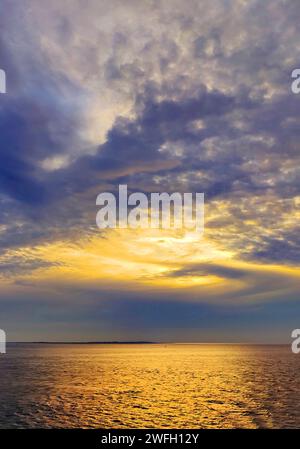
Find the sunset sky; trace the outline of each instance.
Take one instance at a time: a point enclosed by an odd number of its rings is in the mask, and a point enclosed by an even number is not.
[[[300,96],[291,92],[291,72],[300,66],[300,4],[298,0],[161,0],[70,0],[66,1],[26,0],[0,0],[0,68],[6,70],[7,94],[0,94],[0,328],[6,330],[9,341],[54,340],[132,340],[210,342],[289,342],[292,330],[300,327],[300,242],[299,238],[300,198]],[[120,229],[100,230],[96,225],[96,197],[101,191],[116,192],[120,184],[127,184],[130,192],[205,192],[205,234],[183,230]]]

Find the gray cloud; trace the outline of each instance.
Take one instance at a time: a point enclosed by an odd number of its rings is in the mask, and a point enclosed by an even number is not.
[[[298,63],[297,37],[300,8],[296,1],[233,1],[199,2],[190,0],[188,9],[180,2],[114,2],[114,8],[107,2],[90,1],[88,10],[83,12],[79,1],[62,6],[57,1],[45,6],[34,0],[26,0],[22,6],[6,1],[1,23],[3,34],[0,50],[1,63],[8,73],[9,95],[1,98],[0,112],[1,152],[0,186],[1,220],[5,228],[0,235],[2,248],[57,238],[68,238],[76,233],[87,232],[94,220],[94,202],[97,191],[109,187],[113,189],[121,180],[133,188],[147,191],[156,190],[204,191],[209,205],[225,201],[226,207],[207,226],[211,237],[216,243],[237,249],[240,256],[248,259],[298,264],[299,254],[296,238],[297,222],[287,219],[287,215],[294,216],[297,209],[295,199],[299,193],[299,129],[297,125],[299,98],[290,93],[290,72]],[[94,108],[98,117],[97,126],[103,127],[104,141],[86,137],[95,132],[89,111]],[[45,161],[62,156],[64,163],[50,170],[45,170]],[[109,112],[112,116],[108,124],[103,125]],[[216,224],[222,225],[222,232],[218,232]],[[25,14],[30,5],[32,16]],[[254,228],[246,223],[253,220]]]

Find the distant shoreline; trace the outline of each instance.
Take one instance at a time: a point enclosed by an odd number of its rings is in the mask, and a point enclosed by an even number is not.
[[[79,342],[67,342],[61,341],[57,342],[47,341],[24,341],[22,342],[6,342],[9,344],[40,344],[51,345],[55,344],[60,345],[62,344],[67,345],[75,345],[73,344],[82,345],[103,345],[108,344],[106,345],[117,344],[160,344],[156,342],[144,341],[101,341]]]
[[[221,342],[217,343],[213,342],[171,342],[137,341],[89,341],[87,342],[73,341],[23,341],[11,341],[6,343],[9,345],[29,344],[36,345],[196,345],[211,346],[248,346],[289,346],[289,343],[280,343],[246,342],[237,343],[235,342]]]

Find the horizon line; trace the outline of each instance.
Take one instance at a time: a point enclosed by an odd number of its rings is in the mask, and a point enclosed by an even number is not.
[[[117,344],[143,344],[148,345],[146,344],[163,345],[161,344],[170,345],[266,345],[271,346],[286,345],[290,344],[286,342],[226,342],[188,342],[164,341],[154,341],[134,340],[122,341],[114,340],[109,341],[8,341],[5,343],[10,344],[58,344],[56,345],[63,344],[91,345],[112,344],[110,345]]]

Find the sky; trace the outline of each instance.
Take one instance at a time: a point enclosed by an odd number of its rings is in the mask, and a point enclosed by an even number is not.
[[[6,71],[8,93],[0,95],[0,328],[5,330],[9,341],[76,341],[141,340],[179,342],[290,342],[292,330],[300,327],[300,246],[299,233],[300,177],[299,128],[300,96],[291,92],[291,72],[300,66],[300,4],[298,0],[160,0],[67,0],[63,2],[56,0],[0,0],[0,68]],[[96,196],[103,191],[116,192],[120,184],[127,184],[130,192],[200,192],[205,194],[205,234],[188,230],[122,229],[99,229],[96,224]]]

